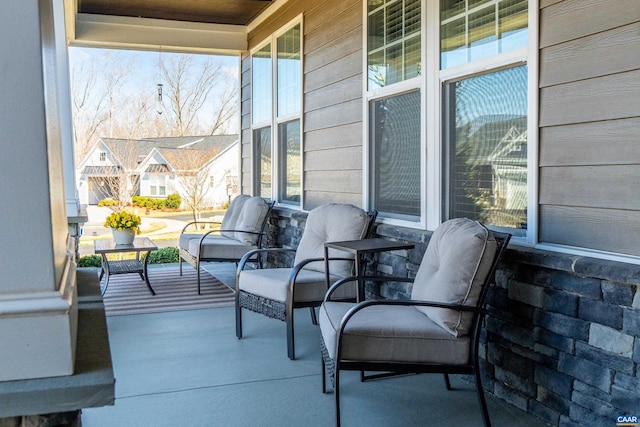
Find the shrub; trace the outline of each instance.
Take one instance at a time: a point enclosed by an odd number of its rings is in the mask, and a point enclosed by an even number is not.
[[[147,197],[137,195],[132,197],[132,202],[133,206],[142,207],[144,207],[144,201],[146,198]]]
[[[150,253],[149,258],[149,264],[177,263],[179,260],[179,251],[177,247],[164,247]]]
[[[180,195],[176,193],[172,193],[167,196],[166,201],[166,206],[171,209],[177,209],[180,207],[181,203],[181,199]]]
[[[102,199],[98,204],[98,206],[102,207],[107,206],[116,206],[118,205],[118,201],[111,198],[104,198],[106,199]]]
[[[98,255],[86,255],[79,258],[78,262],[78,266],[81,267],[101,267],[102,263],[102,257]]]
[[[132,199],[132,204],[138,207],[152,209],[163,209],[166,207],[172,209],[179,209],[181,202],[181,197],[177,194],[169,194],[166,199],[161,199],[143,196],[134,196]]]

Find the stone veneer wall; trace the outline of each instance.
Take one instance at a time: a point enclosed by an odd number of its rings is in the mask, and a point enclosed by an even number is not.
[[[556,426],[602,426],[615,425],[617,417],[623,415],[640,416],[640,266],[630,264],[511,246],[496,275],[496,284],[489,293],[490,314],[486,321],[485,341],[482,348],[484,387],[499,398]],[[380,254],[369,268],[383,274],[414,277],[432,233],[422,231],[379,224],[376,231],[379,236],[415,243],[415,250]],[[306,213],[279,209],[275,210],[269,224],[270,244],[293,248],[297,246],[306,218]],[[384,287],[367,289],[368,296],[375,298],[407,299],[411,293],[410,285],[398,283]],[[279,265],[292,260],[270,258],[268,263]]]

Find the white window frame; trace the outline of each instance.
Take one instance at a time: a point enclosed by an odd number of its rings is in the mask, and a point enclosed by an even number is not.
[[[260,129],[270,126],[271,130],[271,198],[279,205],[283,205],[295,209],[301,209],[304,205],[304,170],[303,166],[304,148],[304,131],[303,114],[304,108],[303,99],[304,65],[304,38],[303,17],[301,13],[264,40],[250,51],[251,64],[253,61],[253,55],[267,45],[271,44],[271,79],[272,89],[271,120],[251,123],[252,171],[252,190],[255,195],[260,191],[257,181],[255,167],[257,163],[256,154],[256,148],[254,142],[254,130]],[[277,41],[279,37],[297,25],[300,25],[300,79],[301,83],[299,104],[300,108],[297,114],[290,114],[286,116],[278,117],[277,54]],[[300,123],[300,179],[301,183],[300,194],[300,199],[298,203],[282,200],[283,191],[281,175],[281,154],[279,144],[279,125],[298,119]]]
[[[159,198],[167,196],[167,179],[166,175],[162,174],[155,173],[151,173],[147,176],[149,176],[149,194],[154,197]],[[159,193],[162,186],[164,189],[164,194]],[[156,190],[156,195],[152,194],[152,190],[154,187]]]
[[[383,87],[368,90],[368,1],[364,0],[363,5],[363,66],[363,174],[363,206],[367,206],[369,209],[373,208],[371,175],[372,171],[370,129],[370,105],[372,101],[399,95],[409,92],[420,91],[421,107],[420,117],[425,117],[425,98],[424,73],[416,77]],[[421,157],[420,161],[421,177],[420,200],[420,214],[417,221],[412,221],[395,218],[384,218],[380,216],[378,220],[383,223],[395,225],[424,228],[426,221],[426,202],[425,198],[426,184],[424,177],[427,157],[425,140],[426,130],[426,122],[421,119],[420,130],[420,147]],[[421,62],[424,63],[425,53],[425,23],[426,13],[423,0],[421,7]]]
[[[419,223],[389,218],[378,218],[383,223],[421,229],[434,230],[444,219],[444,154],[442,136],[444,83],[524,63],[528,64],[528,102],[527,181],[528,196],[526,236],[512,238],[512,243],[532,246],[537,243],[538,157],[538,38],[537,34],[539,6],[539,0],[528,0],[528,46],[440,71],[440,10],[438,1],[422,0],[421,9],[421,38],[422,73],[419,77],[383,88],[368,91],[367,72],[367,47],[368,27],[367,1],[363,2],[363,95],[363,133],[364,137],[363,152],[363,205],[371,207],[371,171],[369,131],[369,104],[371,100],[416,89],[422,90],[421,118],[421,162],[422,177],[421,187],[422,211]]]

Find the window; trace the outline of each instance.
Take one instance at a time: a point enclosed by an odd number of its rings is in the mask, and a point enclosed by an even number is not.
[[[367,7],[368,20],[367,39],[367,75],[369,162],[369,196],[373,208],[378,210],[381,218],[397,218],[416,222],[420,220],[422,200],[421,171],[423,145],[421,135],[421,36],[421,0],[369,0]]]
[[[301,25],[298,24],[277,38],[277,65],[276,70],[278,85],[277,93],[278,151],[279,155],[278,170],[278,176],[279,184],[278,189],[280,202],[300,204],[301,200],[301,123],[300,119],[301,109],[302,76],[301,59]]]
[[[274,199],[281,203],[301,205],[302,183],[302,122],[301,117],[302,105],[302,77],[301,24],[297,23],[281,33],[274,35],[269,42],[252,54],[253,109],[252,124],[254,167],[254,192],[264,197]]]
[[[440,19],[440,82],[443,88],[442,137],[445,161],[443,166],[444,218],[468,217],[494,227],[507,229],[516,236],[526,236],[528,222],[528,65],[521,65],[527,61],[528,30],[528,0],[441,0]]]
[[[149,192],[150,196],[166,196],[166,192],[165,177],[164,175],[151,174],[149,177]]]
[[[372,187],[373,191],[372,198],[376,209],[385,212],[390,216],[409,219],[420,216],[420,109],[414,107],[420,104],[420,94],[417,90],[409,93],[377,100],[371,102],[370,121],[371,126],[370,135],[372,142],[372,168],[373,172]]]
[[[497,228],[504,228],[513,234],[533,239],[526,231],[532,223],[529,190],[532,170],[528,163],[532,149],[528,127],[533,120],[529,111],[535,91],[528,63],[530,54],[528,33],[529,21],[535,22],[536,16],[529,16],[529,0],[368,0],[366,4],[366,95],[367,179],[365,183],[370,208],[377,209],[382,221],[398,224],[417,223],[433,229],[444,220],[457,217],[470,217]]]
[[[528,0],[441,0],[441,67],[444,69],[526,46],[528,42],[527,30],[528,26]]]
[[[527,221],[527,66],[520,66],[446,83],[445,101],[450,107],[450,112],[445,117],[447,121],[445,135],[448,163],[447,218],[466,217],[494,226],[515,229],[526,229]]]
[[[106,161],[106,152],[100,152],[99,155],[99,161],[103,161],[102,162]]]
[[[271,44],[268,44],[252,55],[252,119],[254,126],[253,134],[255,183],[255,193],[268,199],[272,198],[271,189],[271,175],[272,171],[271,154],[271,135],[272,103],[272,73]]]
[[[271,49],[271,44],[268,44],[252,55],[252,122],[255,123],[269,122],[271,119],[272,97],[272,72]]]
[[[295,120],[290,122],[279,124],[279,130],[278,134],[280,139],[279,144],[281,157],[279,162],[281,171],[280,176],[281,181],[280,186],[282,190],[281,197],[282,201],[293,202],[300,202],[301,192],[301,163],[300,141],[300,120]]]
[[[369,0],[368,7],[368,86],[369,90],[379,87],[383,87],[415,77],[420,74],[421,27],[420,12],[421,14],[420,0]]]
[[[265,198],[272,198],[272,190],[271,179],[272,175],[271,134],[271,127],[266,127],[264,128],[253,130],[254,156],[255,162],[254,167],[257,177],[257,183],[256,194]]]

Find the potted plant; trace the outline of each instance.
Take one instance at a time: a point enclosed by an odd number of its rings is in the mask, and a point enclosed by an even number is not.
[[[135,214],[122,209],[121,211],[114,212],[107,217],[104,224],[104,227],[111,228],[114,241],[118,244],[132,244],[135,238],[135,235],[140,233],[139,225],[141,224],[141,218]]]

